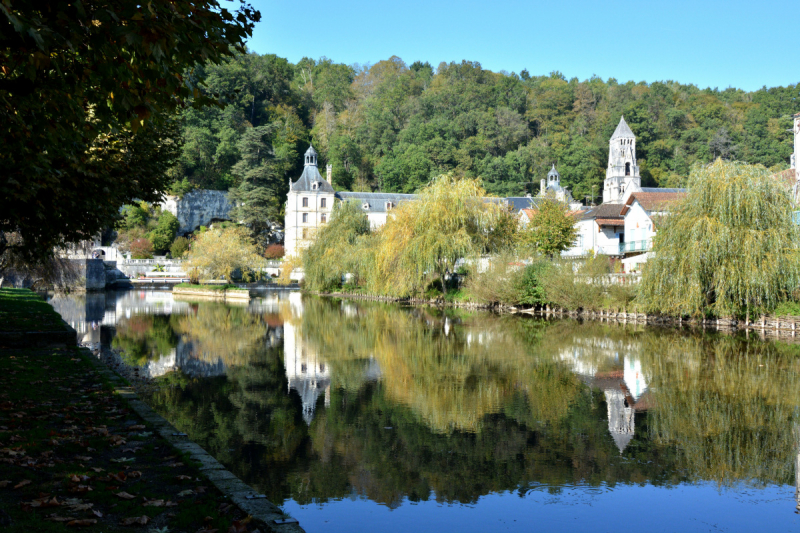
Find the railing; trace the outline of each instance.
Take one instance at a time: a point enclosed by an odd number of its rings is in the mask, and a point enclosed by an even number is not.
[[[159,264],[167,266],[179,266],[183,264],[183,260],[173,259],[122,259],[120,264],[127,265],[154,265]]]
[[[795,225],[800,225],[800,211],[794,211],[792,217],[793,221]]]
[[[623,243],[622,247],[624,252],[628,252],[649,251],[652,247],[652,240],[640,240],[638,241],[631,241]]]
[[[600,255],[618,256],[623,255],[623,245],[608,245],[606,246],[598,247],[597,253]]]

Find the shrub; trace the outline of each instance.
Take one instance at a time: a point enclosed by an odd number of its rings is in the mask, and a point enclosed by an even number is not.
[[[129,249],[133,259],[149,259],[153,258],[153,245],[147,238],[139,238],[130,243]]]
[[[169,249],[180,226],[178,219],[171,213],[167,211],[162,211],[158,218],[156,227],[147,235],[156,251],[163,252]]]
[[[173,258],[181,258],[189,250],[190,246],[190,241],[185,237],[179,237],[175,239],[170,247],[170,252]]]
[[[264,253],[264,257],[268,259],[275,259],[284,257],[285,253],[285,249],[283,245],[277,244],[271,244],[266,248]]]

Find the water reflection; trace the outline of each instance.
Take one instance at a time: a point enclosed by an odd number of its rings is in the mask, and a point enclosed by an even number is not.
[[[377,502],[392,510],[414,502],[459,503],[487,510],[488,495],[515,495],[536,502],[538,493],[554,494],[561,503],[622,487],[682,487],[711,502],[707,486],[728,488],[716,493],[727,520],[735,518],[742,486],[768,488],[753,513],[764,512],[778,487],[800,487],[798,444],[798,408],[800,404],[800,349],[795,345],[731,336],[569,321],[551,322],[527,318],[326,300],[284,292],[267,294],[244,307],[172,301],[169,293],[133,292],[53,300],[67,320],[80,325],[84,339],[122,350],[126,360],[165,384],[148,399],[152,406],[270,498],[305,513],[313,508],[333,510],[351,499]],[[794,514],[784,523],[797,528]],[[544,506],[536,513],[549,517]]]

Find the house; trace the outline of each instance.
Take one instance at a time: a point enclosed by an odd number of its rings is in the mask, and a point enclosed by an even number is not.
[[[303,249],[310,245],[318,228],[330,221],[335,201],[352,201],[357,203],[366,215],[372,229],[378,228],[386,222],[389,212],[403,202],[413,200],[417,196],[412,194],[349,192],[335,192],[332,183],[332,167],[328,165],[325,179],[320,173],[317,164],[318,154],[311,145],[304,155],[304,169],[299,179],[293,183],[290,178],[285,213],[285,248],[287,256],[295,256]]]
[[[622,205],[614,203],[605,203],[591,208],[579,215],[576,224],[578,233],[575,246],[565,251],[562,255],[567,256],[581,256],[591,253],[598,255],[605,255],[613,257],[622,257],[620,244],[624,242],[624,219],[622,215]]]
[[[625,272],[633,272],[638,271],[651,255],[652,239],[656,232],[660,217],[667,215],[671,205],[686,197],[686,189],[670,189],[644,188],[637,192],[633,192],[629,194],[621,212],[624,222],[623,231],[624,241],[621,245],[622,261]]]

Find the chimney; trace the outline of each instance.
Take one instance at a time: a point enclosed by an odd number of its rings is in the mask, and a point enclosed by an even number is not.
[[[326,169],[326,174],[328,183],[332,185],[332,166],[331,164],[327,164]]]

